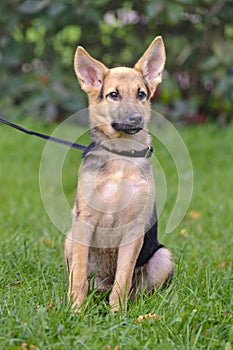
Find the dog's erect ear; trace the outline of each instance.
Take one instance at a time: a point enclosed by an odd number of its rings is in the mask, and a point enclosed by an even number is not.
[[[162,72],[164,68],[166,57],[165,49],[163,41],[161,36],[157,36],[153,41],[141,58],[140,58],[133,68],[140,72],[141,72],[153,95],[153,93],[156,87],[162,80]]]
[[[85,49],[79,46],[76,51],[74,59],[74,68],[81,87],[86,93],[96,92],[100,90],[105,76],[109,71],[107,67],[103,64],[89,55]]]

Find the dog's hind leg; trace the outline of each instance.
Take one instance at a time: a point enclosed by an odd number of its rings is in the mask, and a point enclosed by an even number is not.
[[[132,296],[134,296],[137,291],[141,292],[143,290],[150,292],[154,290],[154,289],[158,289],[163,287],[170,283],[171,283],[174,269],[171,252],[165,247],[162,247],[156,251],[148,261],[141,267],[137,267],[135,270],[133,280]]]

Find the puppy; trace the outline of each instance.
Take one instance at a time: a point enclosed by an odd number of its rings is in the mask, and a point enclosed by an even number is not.
[[[72,227],[66,238],[65,247],[65,254],[69,279],[68,296],[72,301],[72,306],[78,310],[86,297],[88,290],[88,276],[92,276],[94,281],[92,286],[100,291],[111,290],[109,301],[112,310],[126,309],[128,294],[134,295],[136,291],[152,291],[163,286],[170,280],[173,273],[173,265],[171,252],[157,241],[157,219],[155,205],[155,188],[151,164],[149,159],[153,151],[148,130],[148,124],[150,117],[150,100],[162,78],[162,73],[165,63],[165,48],[161,37],[156,37],[140,59],[136,63],[134,68],[120,67],[109,69],[102,63],[92,57],[81,47],[77,48],[74,60],[74,68],[81,87],[88,94],[89,104],[90,134],[93,142],[84,153],[84,158],[80,173],[74,206]]]

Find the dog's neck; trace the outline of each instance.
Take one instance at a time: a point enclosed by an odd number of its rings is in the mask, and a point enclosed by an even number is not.
[[[149,147],[151,143],[150,135],[149,135],[148,131],[144,130],[144,129],[133,135],[129,135],[125,133],[119,133],[118,137],[114,138],[108,137],[99,127],[95,127],[90,130],[92,140],[95,144],[103,146],[103,148],[107,148],[108,150],[116,153],[125,152],[143,151],[144,149]]]

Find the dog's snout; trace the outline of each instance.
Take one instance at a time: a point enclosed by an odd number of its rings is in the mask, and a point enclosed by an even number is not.
[[[143,118],[141,114],[139,113],[131,113],[128,118],[128,119],[130,123],[131,124],[137,126],[142,124],[143,122]]]

